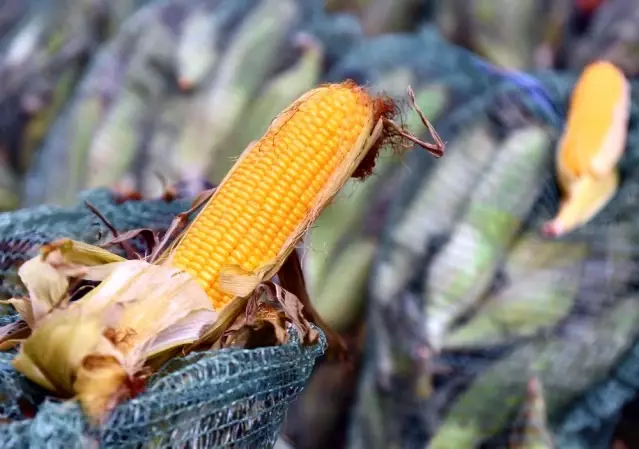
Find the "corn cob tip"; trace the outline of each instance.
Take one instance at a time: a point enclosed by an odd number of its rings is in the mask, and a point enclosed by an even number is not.
[[[557,237],[572,231],[577,228],[584,225],[594,218],[609,202],[617,192],[619,181],[619,175],[617,171],[614,171],[603,178],[585,177],[578,179],[571,187],[565,199],[561,202],[558,214],[549,222],[542,226],[542,233],[551,237]]]
[[[386,125],[381,135],[367,152],[353,173],[351,177],[357,179],[363,180],[372,174],[375,167],[376,161],[382,148],[387,145],[398,149],[397,140],[399,134]],[[396,103],[389,97],[383,96],[373,97],[373,124],[382,119],[385,123],[390,122],[397,116],[399,109]],[[352,83],[359,88],[354,82],[349,80]]]
[[[405,149],[410,147],[414,144],[424,149],[437,158],[443,156],[445,145],[435,129],[417,104],[413,89],[408,85],[408,93],[410,105],[417,113],[421,121],[427,128],[435,143],[428,143],[418,138],[412,134],[402,125],[397,124],[394,120],[400,114],[400,109],[397,103],[390,97],[383,95],[373,97],[373,110],[374,124],[381,120],[384,125],[383,133],[374,143],[353,174],[352,178],[364,179],[372,174],[378,154],[383,147],[390,147],[396,155],[403,153]],[[346,80],[349,85],[363,89],[351,80]]]

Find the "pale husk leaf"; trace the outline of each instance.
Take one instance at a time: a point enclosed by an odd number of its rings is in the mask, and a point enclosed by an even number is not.
[[[48,263],[62,273],[69,277],[83,277],[87,271],[88,267],[98,267],[119,262],[123,262],[128,260],[120,256],[100,247],[69,239],[62,239],[45,246],[41,251],[43,256]],[[108,273],[107,269],[107,273],[100,278],[94,280],[102,280]]]
[[[169,266],[147,264],[146,268],[136,275],[136,282],[132,283],[126,291],[120,292],[123,307],[121,316],[115,328],[119,332],[132,332],[136,335],[131,338],[131,345],[119,346],[126,358],[127,369],[132,370],[144,360],[144,354],[153,346],[156,339],[162,332],[170,332],[173,325],[178,324],[185,325],[181,321],[195,311],[207,310],[213,312],[211,303],[206,293],[191,275]],[[169,340],[165,340],[162,346],[163,350],[173,349],[169,344]],[[178,345],[184,344],[178,339],[173,342]],[[199,331],[194,333],[194,339],[199,337]],[[208,315],[209,320],[214,316]],[[157,353],[157,348],[153,351]]]
[[[13,305],[21,316],[28,324],[30,328],[34,328],[40,320],[65,298],[69,287],[68,278],[57,270],[40,256],[37,256],[25,262],[19,269],[18,273],[29,294],[29,298],[19,305],[14,302]]]
[[[189,344],[195,342],[202,336],[204,331],[214,324],[218,318],[217,312],[210,310],[197,310],[190,313],[161,332],[149,343],[142,355],[143,358],[148,359],[171,349],[177,347]]]
[[[77,370],[85,356],[89,354],[95,349],[102,338],[104,327],[99,316],[83,316],[73,313],[68,313],[68,309],[54,312],[41,322],[37,329],[23,343],[18,354],[12,361],[14,368],[41,386],[62,396],[69,397],[73,395],[73,384]]]
[[[34,328],[35,320],[31,300],[28,298],[11,298],[9,299],[0,301],[0,304],[7,304],[13,306],[16,311],[17,311],[21,318],[30,328]],[[0,332],[0,342],[4,336],[5,332]],[[14,323],[10,323],[9,325],[3,326],[3,330],[6,327],[10,326]]]
[[[63,397],[76,397],[92,422],[99,422],[121,400],[131,394],[131,389],[142,369],[147,358],[192,342],[199,338],[203,328],[215,322],[217,316],[206,293],[190,275],[171,267],[154,265],[140,259],[107,264],[113,266],[110,275],[90,292],[64,309],[57,309],[45,317],[22,346],[19,354],[14,360],[14,367],[33,381]]]

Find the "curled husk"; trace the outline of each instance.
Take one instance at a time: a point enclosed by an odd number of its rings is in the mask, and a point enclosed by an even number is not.
[[[14,367],[35,383],[63,398],[76,398],[92,422],[101,421],[118,402],[138,392],[147,374],[145,362],[150,358],[197,340],[205,328],[215,322],[217,316],[206,294],[189,274],[171,267],[152,264],[144,260],[125,260],[92,266],[77,263],[88,251],[100,254],[107,251],[93,247],[83,247],[84,251],[71,251],[68,245],[52,250],[46,257],[38,256],[21,267],[20,274],[32,296],[22,300],[21,314],[29,323],[31,334],[23,342],[13,362]],[[78,300],[70,302],[66,290],[71,276],[101,282]]]

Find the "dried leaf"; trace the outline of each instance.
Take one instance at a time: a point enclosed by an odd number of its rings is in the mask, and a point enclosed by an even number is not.
[[[304,342],[313,343],[317,340],[318,334],[310,325],[302,312],[305,306],[296,295],[271,281],[258,283],[272,269],[271,265],[267,265],[253,273],[248,273],[239,267],[231,266],[225,267],[220,274],[220,283],[225,291],[232,292],[236,295],[235,299],[220,311],[219,317],[215,324],[206,330],[203,336],[193,345],[188,348],[189,352],[204,345],[211,345],[215,347],[223,347],[241,328],[244,333],[249,327],[255,331],[258,327],[263,331],[268,324],[258,322],[257,311],[263,295],[280,306],[287,319],[299,330]],[[310,300],[306,291],[301,266],[295,271],[285,273],[286,279],[296,290],[302,293],[310,305]],[[287,261],[292,257],[299,263],[297,253],[293,251],[293,255],[288,257]],[[278,275],[284,283],[281,269]],[[271,332],[278,332],[278,328],[272,327]],[[288,262],[285,261],[282,269],[286,269]]]
[[[259,285],[249,297],[245,309],[245,313],[240,315],[223,334],[222,338],[216,342],[216,347],[225,347],[229,346],[251,348],[277,345],[288,342],[287,322],[296,327],[303,341],[312,343],[317,341],[318,333],[304,316],[302,312],[304,307],[296,296],[269,280]]]
[[[24,325],[31,329],[35,328],[40,320],[65,298],[69,285],[67,278],[40,257],[36,256],[22,264],[18,271],[18,275],[29,293],[29,298],[12,298],[0,303],[12,305],[20,315],[22,321],[4,326],[0,332],[0,350],[6,350],[15,346],[20,340],[15,338],[16,331],[21,331],[20,335],[25,336]]]
[[[108,264],[110,271],[109,275],[98,285],[90,291],[83,297],[69,306],[70,309],[76,307],[81,309],[83,313],[92,314],[103,310],[107,307],[116,303],[123,303],[135,299],[130,294],[128,289],[135,283],[139,275],[151,265],[146,262],[141,260],[124,261],[124,262]],[[90,276],[90,272],[85,276]]]
[[[159,238],[157,233],[151,229],[147,228],[143,228],[122,233],[103,244],[102,247],[107,248],[111,246],[117,245],[123,242],[127,242],[138,237],[142,237],[144,240],[147,247],[151,251],[156,248],[159,244]]]
[[[20,316],[22,321],[27,324],[31,328],[33,328],[35,321],[32,306],[31,300],[27,298],[10,298],[12,299],[4,300],[0,301],[0,304],[5,304],[13,306]],[[14,323],[12,323],[6,326],[10,326]]]
[[[13,300],[9,300],[21,316],[27,323],[33,329],[42,318],[46,315],[58,304],[66,297],[69,286],[68,278],[41,257],[35,257],[25,262],[19,269],[18,273],[29,294],[28,299]]]
[[[185,349],[187,353],[203,347],[213,347],[223,335],[235,322],[242,313],[246,311],[246,306],[250,299],[250,295],[245,297],[236,297],[223,308],[219,313],[217,320],[209,327],[204,332],[199,339]]]
[[[119,332],[135,331],[134,343],[129,347],[118,347],[123,353],[127,369],[135,370],[144,359],[145,353],[157,354],[159,347],[151,350],[157,337],[163,332],[171,332],[174,325],[180,326],[185,324],[182,320],[188,317],[191,313],[207,310],[213,313],[212,306],[207,294],[197,282],[188,274],[171,267],[154,265],[149,265],[140,272],[126,290],[119,292],[118,296],[123,308],[116,327]],[[173,340],[175,344],[191,343],[201,336],[199,329],[190,341],[183,342],[179,340]],[[162,350],[172,349],[168,344],[170,340],[165,340]],[[186,338],[186,333],[181,335]]]
[[[314,307],[310,299],[306,286],[299,256],[297,250],[293,250],[284,262],[279,270],[278,274],[282,288],[295,296],[303,308],[303,315],[308,315],[308,321],[320,327],[326,336],[328,345],[328,353],[340,359],[348,358],[348,349],[342,337],[328,325],[324,321]]]
[[[310,326],[310,322],[306,319],[303,312],[304,306],[301,302],[295,295],[278,285],[271,282],[266,282],[261,287],[267,294],[268,298],[277,302],[286,316],[298,330],[303,341],[311,344],[316,342],[318,337],[317,331]]]
[[[175,348],[191,343],[199,338],[204,328],[214,323],[217,316],[206,293],[190,274],[169,266],[151,264],[142,260],[130,260],[116,263],[109,263],[110,273],[101,283],[80,299],[69,304],[67,308],[53,310],[24,342],[18,355],[14,360],[15,368],[40,385],[65,398],[76,396],[92,422],[101,422],[118,402],[134,394],[146,370],[145,363],[148,357],[172,354]],[[63,259],[60,255],[60,263],[66,263]]]
[[[77,371],[85,356],[93,352],[102,338],[104,327],[99,316],[83,316],[67,313],[69,309],[64,309],[53,313],[43,320],[40,324],[24,342],[19,353],[12,361],[14,368],[41,386],[64,397],[71,397],[74,391],[73,384]]]
[[[68,277],[82,277],[87,271],[87,267],[92,267],[105,265],[113,263],[126,261],[126,259],[99,247],[68,239],[62,239],[47,245],[43,245],[41,252],[44,260],[63,274]]]
[[[0,351],[6,351],[12,349],[23,341],[30,333],[30,328],[26,321],[19,320],[1,327],[0,328]]]
[[[219,315],[213,310],[198,310],[188,314],[188,315],[173,324],[168,328],[158,334],[148,346],[143,355],[144,358],[150,358],[155,356],[172,348],[185,345],[196,341],[201,337],[204,330],[214,324]]]
[[[287,319],[286,315],[282,310],[271,304],[262,303],[257,306],[257,310],[252,313],[251,316],[243,316],[239,317],[235,324],[225,333],[221,347],[240,347],[248,349],[284,344],[288,342],[289,336],[286,329]]]

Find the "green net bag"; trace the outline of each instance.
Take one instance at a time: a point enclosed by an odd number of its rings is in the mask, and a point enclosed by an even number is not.
[[[42,393],[37,391],[10,367],[11,355],[3,354],[0,358],[0,411],[2,418],[13,421],[0,426],[0,439],[3,448],[12,449],[27,448],[83,448],[91,446],[105,448],[164,448],[231,447],[238,448],[271,447],[275,442],[288,405],[302,390],[313,368],[316,358],[322,354],[326,346],[324,337],[313,347],[304,347],[300,343],[294,331],[290,343],[281,346],[249,350],[227,349],[192,355],[172,360],[150,379],[146,391],[136,398],[118,406],[104,426],[97,430],[88,428],[80,409],[74,403],[61,403],[45,398],[34,417],[28,419],[18,405],[23,401],[42,401]]]
[[[392,35],[372,39],[350,52],[332,72],[331,77],[353,76],[360,82],[376,82],[389,67],[407,67],[413,75],[414,91],[437,86],[449,99],[435,126],[448,145],[445,157],[435,162],[416,152],[409,154],[390,208],[368,283],[367,345],[348,437],[348,448],[425,447],[432,448],[609,448],[622,408],[636,396],[639,386],[637,350],[637,216],[637,94],[634,82],[628,147],[620,165],[622,182],[616,196],[588,225],[559,240],[546,240],[538,233],[541,224],[556,214],[559,201],[553,166],[554,150],[576,74],[555,72],[517,73],[500,70],[443,41],[431,28],[416,34]]]
[[[56,401],[12,368],[11,361],[15,352],[0,352],[0,446],[4,448],[82,448],[87,447],[124,448],[269,447],[274,444],[289,404],[302,391],[317,359],[326,350],[326,341],[321,331],[319,341],[313,346],[302,345],[294,328],[289,328],[290,340],[286,345],[247,350],[227,349],[198,353],[171,360],[151,378],[140,396],[119,405],[101,428],[90,428],[76,403]],[[23,287],[13,282],[18,264],[37,254],[39,245],[65,236],[93,244],[100,244],[113,237],[111,231],[85,206],[85,202],[92,204],[107,218],[118,232],[148,227],[157,231],[166,230],[175,215],[188,209],[192,201],[182,198],[169,201],[157,199],[124,201],[106,188],[82,192],[75,207],[42,206],[0,214],[0,293],[5,297],[24,293]],[[5,315],[0,315],[0,327],[13,322],[19,317],[13,312],[5,309]],[[136,241],[137,250],[143,253],[146,249],[144,240]]]

